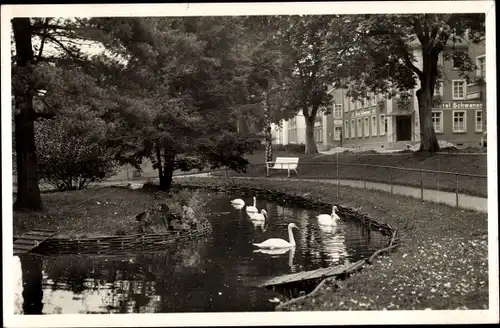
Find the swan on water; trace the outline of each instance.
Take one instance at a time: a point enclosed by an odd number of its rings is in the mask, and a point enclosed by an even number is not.
[[[230,201],[232,205],[233,205],[240,206],[238,205],[244,206],[245,204],[244,200],[242,199],[234,199]]]
[[[246,212],[249,213],[258,213],[258,210],[256,206],[256,198],[254,195],[253,200],[253,206],[247,206],[246,208]]]
[[[262,209],[260,213],[248,213],[249,216],[255,228],[260,227],[263,232],[265,232],[267,229],[265,227],[266,220],[268,217],[266,210]]]
[[[237,204],[231,204],[232,207],[238,210],[241,210],[244,206],[245,205]]]
[[[279,238],[271,238],[261,243],[253,243],[253,245],[258,247],[261,248],[273,249],[280,248],[285,248],[294,247],[296,244],[292,231],[292,228],[299,228],[293,223],[288,224],[288,228],[289,242],[283,239]]]
[[[256,221],[265,221],[268,217],[267,211],[264,209],[263,208],[259,214],[259,212],[255,213],[254,213],[250,216],[251,220]]]
[[[317,216],[319,224],[322,225],[337,225],[337,221],[341,220],[340,219],[340,218],[336,213],[337,208],[338,207],[334,206],[332,208],[332,214],[321,214]]]

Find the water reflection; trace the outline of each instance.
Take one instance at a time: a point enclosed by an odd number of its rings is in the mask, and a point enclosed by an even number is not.
[[[233,208],[228,200],[245,196],[210,193],[209,205],[213,213],[210,218],[213,226],[213,236],[191,244],[179,245],[178,249],[159,251],[154,253],[123,256],[69,256],[49,257],[25,256],[13,258],[16,274],[15,313],[31,314],[74,313],[134,313],[210,311],[270,311],[276,305],[269,301],[276,297],[283,299],[282,295],[254,286],[272,276],[355,261],[370,254],[387,243],[386,239],[373,232],[363,229],[354,222],[342,220],[336,229],[324,230],[316,223],[317,211],[296,208],[291,204],[282,204],[262,199],[257,202],[259,210],[264,209],[268,212],[268,217],[261,226],[251,219],[244,210]],[[256,249],[252,244],[271,238],[288,238],[286,226],[293,221],[300,229],[294,231],[297,243],[295,247],[282,250],[270,250]]]

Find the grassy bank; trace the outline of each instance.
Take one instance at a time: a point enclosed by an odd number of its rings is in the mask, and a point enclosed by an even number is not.
[[[386,154],[349,154],[325,155],[301,155],[298,170],[299,174],[298,178],[336,179],[338,177],[342,179],[365,179],[375,182],[391,183],[391,175],[394,184],[404,185],[417,187],[421,186],[421,172],[415,172],[376,167],[368,167],[359,166],[360,164],[389,166],[404,168],[442,171],[481,175],[487,175],[487,157],[483,155],[435,154],[431,156],[420,153]],[[423,173],[423,188],[454,192],[457,187],[457,176],[446,174]],[[482,178],[458,176],[458,192],[476,196],[487,197],[487,178]],[[247,173],[239,174],[233,173],[233,175],[242,176],[262,177],[266,175],[266,171],[264,163],[264,155],[261,151],[248,158],[251,164]],[[271,170],[271,176],[286,176],[287,172],[282,170]],[[274,156],[289,156],[296,157],[298,154],[288,154],[284,152],[279,152]],[[296,174],[292,172],[292,178]]]
[[[58,237],[90,237],[108,235],[138,234],[139,225],[134,216],[149,207],[153,202],[153,193],[113,187],[75,191],[43,193],[42,198],[45,210],[38,212],[14,212],[13,219],[14,236],[35,228],[52,229],[59,232]]]
[[[336,199],[335,190],[328,184],[307,182],[256,180],[239,180],[231,182],[242,186],[275,190],[300,195],[325,202],[338,203],[358,209],[381,221],[399,227],[402,243],[396,251],[388,256],[379,257],[372,266],[368,266],[342,283],[342,288],[333,292],[333,286],[325,284],[315,297],[289,306],[286,310],[366,310],[401,309],[407,310],[431,308],[436,309],[485,309],[488,305],[488,284],[487,215],[467,210],[461,210],[440,204],[424,203],[418,200],[401,196],[346,187],[347,192],[341,193],[340,198]],[[203,186],[227,186],[229,182],[223,179],[187,178],[176,180],[176,184]]]

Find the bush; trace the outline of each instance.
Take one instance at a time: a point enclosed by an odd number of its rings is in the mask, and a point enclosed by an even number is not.
[[[148,210],[148,215],[141,223],[143,233],[161,233],[170,230],[178,230],[195,229],[206,220],[209,210],[206,206],[206,203],[200,195],[198,191],[180,190],[181,191],[172,192],[168,194],[161,192],[162,196],[154,206],[153,208]]]
[[[50,184],[61,190],[80,190],[86,188],[89,183],[101,181],[115,174],[117,165],[114,159],[114,152],[106,146],[105,140],[107,129],[107,124],[98,118],[86,117],[80,113],[78,117],[60,116],[51,120],[42,120],[35,123],[35,138],[38,167],[41,180]]]

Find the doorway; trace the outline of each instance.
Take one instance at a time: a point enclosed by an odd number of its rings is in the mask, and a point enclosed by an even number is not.
[[[410,115],[407,115],[403,116],[396,116],[396,141],[411,141],[411,117]]]

